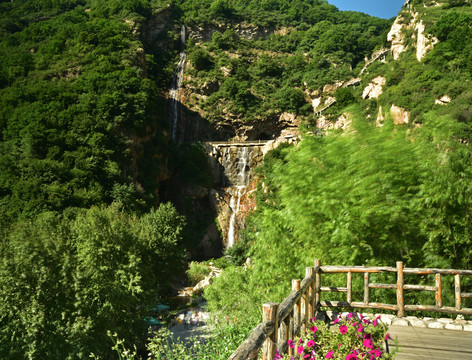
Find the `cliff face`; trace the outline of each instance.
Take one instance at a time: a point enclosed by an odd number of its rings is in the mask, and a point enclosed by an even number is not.
[[[400,56],[408,47],[408,43],[413,43],[413,45],[416,49],[416,56],[419,62],[423,59],[427,52],[433,49],[438,40],[433,35],[427,35],[426,27],[420,15],[407,0],[404,9],[400,12],[387,36],[387,40],[391,43],[391,51],[395,60],[398,60]],[[430,5],[433,7],[438,7],[442,4],[434,2]],[[410,35],[413,39],[408,38]]]

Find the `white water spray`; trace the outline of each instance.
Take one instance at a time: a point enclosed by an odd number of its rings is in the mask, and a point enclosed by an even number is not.
[[[178,122],[179,118],[180,95],[180,91],[182,87],[183,83],[184,74],[186,58],[185,48],[186,34],[186,29],[184,25],[182,25],[180,39],[180,48],[179,61],[172,80],[171,84],[171,88],[169,93],[170,105],[170,111],[169,115],[170,119],[172,133],[172,137],[175,142],[177,141]]]

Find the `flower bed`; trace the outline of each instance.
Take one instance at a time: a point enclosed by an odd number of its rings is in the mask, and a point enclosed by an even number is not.
[[[395,354],[386,352],[383,346],[389,338],[387,325],[381,322],[379,316],[372,321],[361,314],[350,313],[344,318],[340,317],[334,320],[331,326],[321,321],[318,321],[313,318],[302,337],[288,341],[288,345],[292,350],[295,355],[282,355],[277,352],[274,360],[297,360],[301,359],[314,360],[322,359],[345,360],[374,360],[379,359],[384,360],[393,359]]]

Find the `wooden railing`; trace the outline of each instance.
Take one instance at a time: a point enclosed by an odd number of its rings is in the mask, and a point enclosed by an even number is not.
[[[320,260],[315,260],[314,267],[307,267],[304,281],[292,280],[292,293],[280,303],[267,303],[263,305],[263,320],[252,332],[249,336],[227,360],[235,360],[256,359],[262,347],[262,355],[264,360],[273,360],[277,348],[282,353],[292,354],[293,349],[287,346],[287,342],[304,332],[310,320],[321,307],[343,307],[359,309],[373,309],[397,311],[398,317],[403,317],[406,311],[427,311],[468,315],[472,315],[472,308],[462,308],[462,298],[472,298],[472,293],[461,292],[461,276],[472,276],[472,270],[404,268],[402,262],[397,262],[395,267],[334,266],[321,266]],[[409,291],[424,291],[435,292],[435,305],[413,305],[405,304],[404,297],[404,290]],[[449,275],[454,276],[454,291],[455,307],[443,306],[442,293],[442,275]],[[396,304],[386,304],[370,302],[370,289],[396,289]],[[333,287],[321,286],[321,276],[327,274],[338,274],[345,273],[347,277],[346,287]],[[435,274],[435,286],[405,284],[404,278],[405,274],[426,275]],[[353,301],[352,278],[353,273],[362,273],[364,277],[363,301]],[[390,273],[396,273],[396,284],[371,283],[370,276],[374,273]],[[321,300],[321,292],[329,292],[346,293],[346,301],[335,301]]]

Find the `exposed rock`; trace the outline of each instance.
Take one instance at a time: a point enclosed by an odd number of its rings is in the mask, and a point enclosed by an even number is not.
[[[404,19],[400,16],[395,19],[390,31],[387,36],[387,41],[391,42],[391,49],[394,60],[397,60],[402,52],[406,50],[403,44],[403,38],[402,31],[403,27],[402,20]]]
[[[451,98],[447,95],[445,95],[440,98],[435,100],[435,104],[440,105],[446,105],[450,103],[451,102]]]
[[[405,110],[400,107],[393,105],[392,104],[390,111],[392,117],[395,125],[401,125],[408,124],[410,119],[410,115],[409,111]]]
[[[343,87],[347,87],[351,86],[355,87],[355,86],[360,84],[362,79],[360,78],[353,78],[351,79],[345,83],[344,82]]]
[[[225,67],[221,67],[220,69],[225,77],[227,77],[231,75],[232,71],[232,69]]]
[[[249,24],[245,23],[211,23],[213,24],[198,25],[188,28],[189,36],[198,42],[201,41],[210,41],[214,33],[217,32],[224,33],[225,31],[230,29],[234,31],[239,37],[250,40],[264,39],[273,34],[277,30],[274,28],[262,27]]]
[[[312,105],[315,112],[316,110],[321,104],[321,99],[322,101],[321,97],[317,97],[317,98],[312,99]]]
[[[453,323],[448,323],[450,324],[446,324],[445,329],[448,330],[452,330],[461,331],[463,330],[463,326],[462,325]]]
[[[424,57],[428,51],[433,49],[435,44],[438,42],[438,39],[432,36],[430,40],[425,34],[425,27],[422,20],[420,20],[420,22],[416,24],[417,34],[417,49],[416,54],[418,61],[421,61]]]
[[[367,85],[363,92],[362,97],[363,99],[367,99],[378,98],[382,93],[382,86],[386,84],[386,80],[385,78],[381,76],[377,76]]]
[[[463,330],[466,331],[471,331],[472,333],[472,325],[467,324],[463,326]]]
[[[318,129],[329,130],[336,130],[340,129],[345,130],[349,129],[352,123],[352,120],[350,114],[343,114],[334,123],[326,119],[326,117],[324,116],[319,117],[317,123],[317,127]]]
[[[408,320],[400,318],[396,318],[392,321],[392,325],[399,326],[408,326],[411,324],[408,321]]]
[[[376,124],[378,127],[382,127],[385,119],[384,118],[382,106],[379,106],[379,109],[378,114],[376,120]]]
[[[336,90],[343,86],[344,82],[340,81],[338,81],[333,84],[328,84],[323,87],[323,92],[325,93],[329,93],[333,94]]]
[[[217,91],[218,90],[220,85],[218,81],[217,80],[213,80],[211,81],[207,81],[199,88],[199,92],[204,95],[208,96]]]
[[[428,323],[427,327],[429,328],[436,329],[444,329],[445,324],[437,321],[432,322]]]

